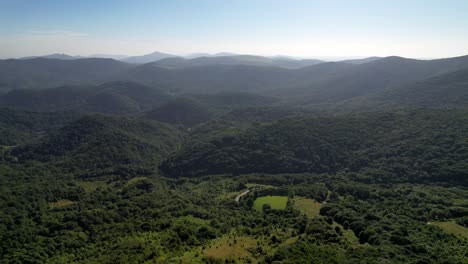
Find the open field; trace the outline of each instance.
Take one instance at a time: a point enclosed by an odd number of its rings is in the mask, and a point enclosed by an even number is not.
[[[301,197],[297,197],[295,198],[294,199],[294,207],[299,210],[305,214],[310,218],[314,217],[319,215],[320,213],[321,204],[312,199],[305,198]]]
[[[251,237],[243,236],[225,235],[215,240],[213,244],[202,252],[205,256],[214,258],[219,259],[232,259],[239,260],[239,258],[247,260],[245,258],[251,259],[252,255],[248,250],[249,248],[253,248],[257,246],[257,241]]]
[[[253,207],[255,209],[262,212],[262,208],[264,204],[268,204],[270,205],[272,209],[285,209],[287,204],[288,198],[287,196],[265,196],[261,197],[258,197],[255,201]]]
[[[430,222],[429,224],[437,226],[444,230],[445,232],[466,238],[468,238],[468,228],[466,228],[457,224],[453,221],[449,221],[445,222]]]

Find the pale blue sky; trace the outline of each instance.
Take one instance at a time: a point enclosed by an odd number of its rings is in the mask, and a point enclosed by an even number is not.
[[[157,51],[179,54],[198,52],[219,52],[223,51],[249,54],[272,55],[279,54],[308,57],[341,56],[376,56],[399,55],[409,57],[448,57],[468,54],[468,0],[394,0],[390,1],[370,0],[330,0],[326,1],[262,0],[184,0],[102,0],[74,0],[0,0],[0,57],[14,57],[62,52],[74,55],[86,55],[98,53],[137,55]]]

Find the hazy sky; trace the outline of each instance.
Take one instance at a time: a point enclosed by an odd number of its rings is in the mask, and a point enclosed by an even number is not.
[[[29,0],[0,0],[0,57],[4,58],[55,53],[65,53],[73,55],[87,55],[99,53],[137,55],[158,51],[179,54],[199,52],[231,52],[248,54],[275,55],[279,54],[304,57],[394,55],[431,58],[468,55],[468,0],[331,0],[323,1],[305,0],[301,1],[287,0],[184,0],[127,0]]]

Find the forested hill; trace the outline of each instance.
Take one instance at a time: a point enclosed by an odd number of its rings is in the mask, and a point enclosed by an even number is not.
[[[101,82],[105,80],[109,77],[120,72],[126,70],[132,66],[126,63],[110,59],[100,59],[96,58],[69,60],[39,58],[23,59],[17,60],[13,59],[5,60],[0,60],[0,92],[16,89],[37,89],[54,87],[62,85],[81,84],[87,84]]]
[[[421,107],[442,108],[465,107],[468,105],[468,68],[461,70],[443,74],[420,81],[396,87],[389,88],[382,91],[365,96],[352,99],[336,106],[335,109],[341,109],[342,111],[355,110],[368,111],[374,109],[391,109],[397,107]]]
[[[214,116],[215,112],[207,105],[201,103],[195,100],[188,98],[176,98],[159,107],[157,107],[146,113],[145,112],[145,117],[163,122],[190,127],[201,123],[205,122]]]
[[[235,132],[231,129],[226,129],[224,134],[216,130],[216,136],[198,135],[195,140],[186,142],[180,151],[162,164],[161,168],[168,176],[196,176],[216,174],[271,173],[299,173],[308,172],[336,174],[343,171],[356,173],[356,177],[364,178],[371,182],[425,181],[426,180],[466,182],[468,163],[468,143],[466,135],[468,131],[468,112],[463,110],[433,111],[422,110],[403,113],[366,114],[350,116],[320,117],[300,117],[281,120],[271,124],[255,125],[248,129]]]
[[[120,175],[128,178],[137,175],[145,175],[155,172],[159,163],[170,153],[176,150],[181,140],[182,134],[176,129],[169,125],[149,120],[120,117],[98,116],[86,116],[65,126],[34,144],[17,147],[11,151],[11,155],[17,158],[19,162],[37,161],[46,162],[63,170],[79,177],[97,177],[103,175]]]
[[[77,113],[71,112],[58,112],[40,113],[36,112],[20,111],[4,108],[0,108],[0,146],[11,146],[34,142],[35,141],[53,131],[60,128],[69,123],[79,118],[81,116]]]
[[[44,112],[53,111],[65,111],[90,112],[113,114],[133,114],[149,110],[153,107],[161,105],[172,98],[169,94],[155,87],[151,87],[132,82],[109,82],[98,85],[70,85],[53,88],[37,90],[38,89],[18,90],[14,90],[0,96],[0,106],[32,111],[40,111]]]

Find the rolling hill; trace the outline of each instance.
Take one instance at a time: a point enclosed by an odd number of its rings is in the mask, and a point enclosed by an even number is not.
[[[345,102],[336,107],[344,109],[358,109],[362,110],[377,109],[387,109],[399,107],[425,107],[436,108],[459,107],[467,107],[468,103],[468,68],[466,69],[439,75],[424,80],[401,86],[388,88],[380,92],[357,98]]]
[[[184,98],[180,97],[170,101],[163,105],[155,108],[148,112],[143,115],[147,118],[157,120],[161,122],[170,123],[176,125],[182,125],[187,127],[191,127],[198,124],[202,123],[210,119],[215,115],[215,111],[207,105],[201,103],[195,100],[188,98]]]
[[[306,117],[290,118],[262,125],[255,125],[243,130],[224,129],[224,134],[221,130],[199,129],[205,132],[185,143],[181,149],[161,165],[162,171],[171,176],[197,176],[217,174],[272,173],[302,173],[307,172],[335,174],[341,172],[351,172],[360,173],[372,181],[420,181],[425,179],[451,181],[465,181],[468,156],[468,142],[465,136],[468,131],[468,116],[466,110],[434,111],[427,110],[396,113],[365,114],[350,116]]]
[[[468,67],[468,56],[434,60],[417,60],[398,57],[388,57],[357,65],[340,62],[334,63],[325,63],[301,69],[293,74],[297,74],[289,84],[271,93],[273,95],[287,98],[296,104],[314,106],[335,103],[355,97],[361,96],[380,91],[390,87],[399,86],[430,78],[439,75],[455,71],[461,70]]]
[[[160,162],[170,153],[177,149],[181,139],[181,133],[172,126],[149,120],[121,117],[97,116],[86,116],[71,123],[44,138],[41,142],[12,149],[12,155],[16,156],[20,162],[32,160],[47,162],[79,177],[96,177],[102,175],[120,175],[124,177],[129,177],[136,175],[143,175],[154,172]]]
[[[102,82],[111,76],[125,70],[128,70],[132,65],[122,62],[110,59],[100,59],[96,58],[68,60],[56,59],[34,58],[36,59],[18,59],[0,60],[0,92],[4,92],[16,89],[35,89],[56,87],[62,85],[86,84]]]
[[[71,122],[79,118],[79,114],[71,112],[52,112],[44,113],[21,111],[4,108],[0,108],[0,146],[12,146],[34,142],[51,132],[58,129]]]
[[[161,90],[136,83],[130,82],[110,82],[99,85],[77,86],[64,86],[56,88],[33,90],[13,90],[6,94],[0,96],[0,106],[35,111],[60,111],[71,110],[85,112],[91,112],[115,114],[131,114],[146,111],[169,100],[171,96]]]
[[[335,104],[340,104],[351,99],[363,97],[398,87],[404,87],[433,78],[468,68],[468,56],[433,60],[417,60],[398,57],[370,58],[358,61],[331,62],[321,63],[305,67],[293,66],[285,66],[284,63],[299,63],[299,60],[245,55],[235,55],[231,56],[203,57],[193,59],[169,58],[146,64],[130,64],[108,59],[88,59],[66,60],[41,59],[19,60],[0,60],[0,90],[4,91],[21,88],[41,88],[64,85],[86,85],[117,81],[141,83],[160,88],[166,92],[178,95],[185,94],[214,94],[222,92],[240,92],[255,93],[263,96],[280,98],[283,104],[291,106],[301,106],[313,109],[328,109]],[[120,94],[103,97],[104,102],[119,104],[126,100],[121,98]],[[129,104],[128,109],[135,108]]]

